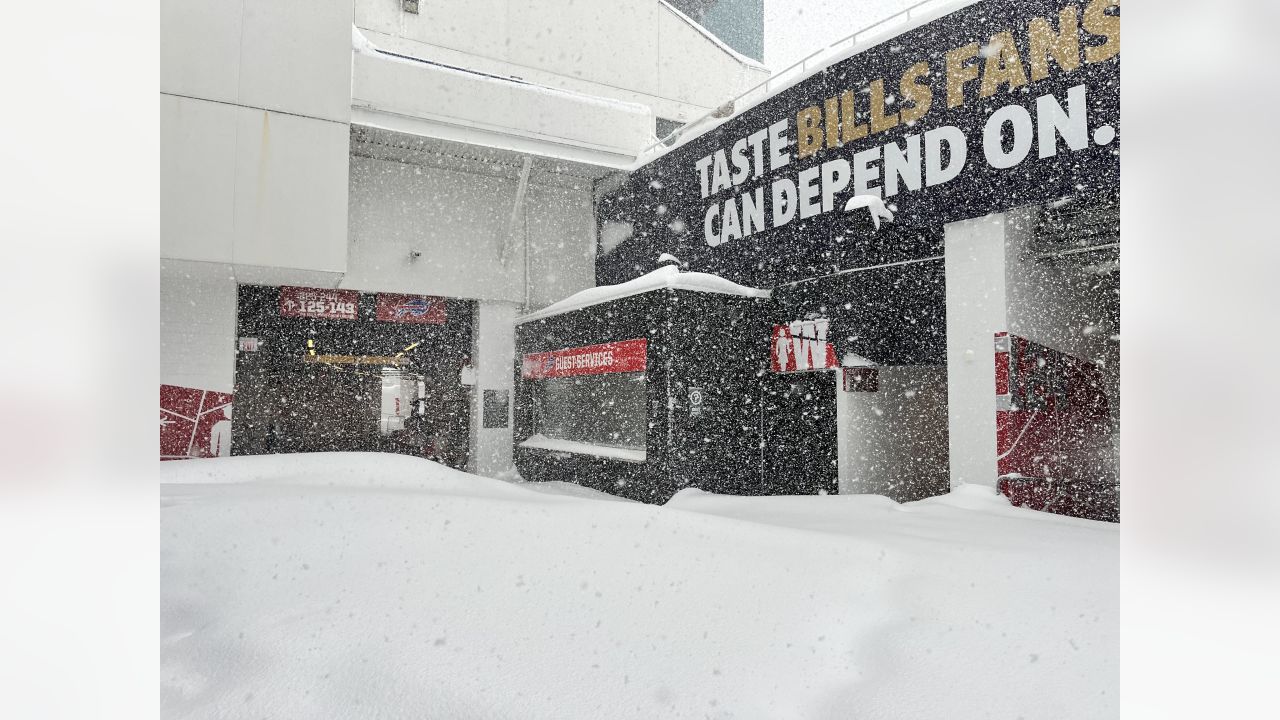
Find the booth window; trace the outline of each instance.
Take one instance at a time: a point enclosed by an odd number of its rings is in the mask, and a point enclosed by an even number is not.
[[[534,400],[535,432],[546,437],[620,448],[644,450],[647,425],[646,381],[644,371],[561,378],[549,378],[535,383]]]

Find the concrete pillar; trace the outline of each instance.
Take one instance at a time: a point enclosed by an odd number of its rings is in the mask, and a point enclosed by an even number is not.
[[[844,391],[842,377],[843,367],[834,373],[836,377],[837,472],[838,493],[843,495],[865,492],[860,479],[858,460],[853,454],[853,441],[857,429],[854,425],[854,398]]]
[[[945,229],[945,252],[947,343],[948,417],[951,488],[966,483],[995,486],[997,482],[997,454],[994,335],[1007,329],[1005,234],[1007,222],[1005,214],[992,215],[948,224]]]
[[[489,478],[513,469],[512,426],[513,380],[515,351],[514,326],[517,306],[512,303],[479,300],[473,324],[473,347],[472,362],[476,370],[476,382],[472,399],[470,456],[467,470]],[[506,418],[501,427],[484,427],[484,398],[486,390],[506,394],[507,407]]]
[[[222,393],[233,393],[236,351],[237,283],[228,264],[162,259],[160,275],[160,383]]]

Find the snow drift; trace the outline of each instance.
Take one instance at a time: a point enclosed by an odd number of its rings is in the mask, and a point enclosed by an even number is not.
[[[579,488],[530,487],[467,475],[423,460],[397,456],[342,453],[234,458],[166,464],[162,467],[162,707],[166,718],[1104,718],[1118,715],[1118,527],[1013,508],[991,489],[965,486],[945,497],[901,505],[879,496],[726,497],[686,489],[661,508],[623,501]]]

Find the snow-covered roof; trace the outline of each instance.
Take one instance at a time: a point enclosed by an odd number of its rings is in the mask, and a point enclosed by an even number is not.
[[[747,111],[834,65],[860,53],[962,8],[975,4],[978,0],[925,0],[815,52],[726,103],[732,106],[733,112],[725,117],[716,117],[721,108],[714,109],[703,116],[692,121],[673,133],[677,137],[671,145],[664,145],[666,137],[642,151],[628,171],[634,171],[737,117]]]
[[[623,283],[586,289],[542,309],[518,318],[516,324],[527,322],[658,289],[666,288],[749,297],[769,298],[772,291],[744,286],[712,274],[697,272],[681,272],[675,265],[666,265],[645,275]]]

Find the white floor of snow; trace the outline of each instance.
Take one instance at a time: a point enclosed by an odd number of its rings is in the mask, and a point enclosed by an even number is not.
[[[1118,527],[1013,508],[987,488],[965,487],[939,499],[900,505],[879,496],[725,497],[687,489],[662,508],[619,500],[571,485],[510,483],[480,478],[405,456],[344,453],[215,459],[161,464],[161,710],[165,718],[1088,718],[1118,716]]]

